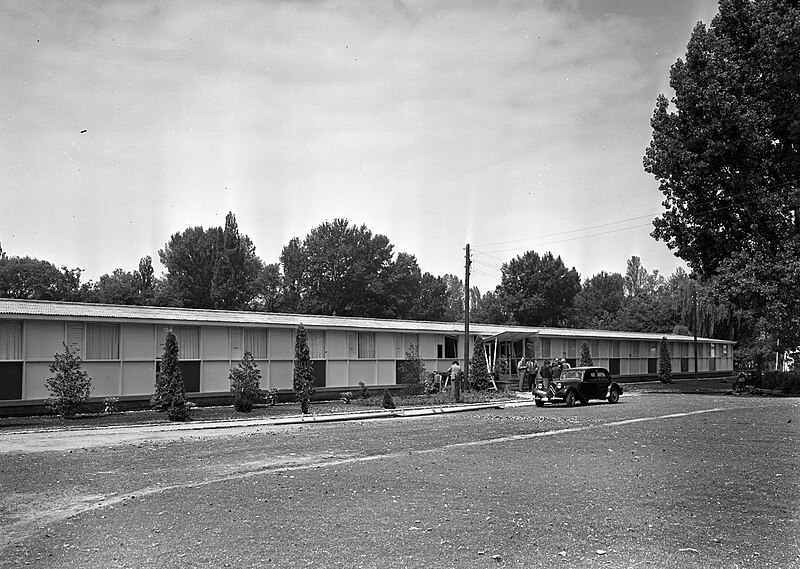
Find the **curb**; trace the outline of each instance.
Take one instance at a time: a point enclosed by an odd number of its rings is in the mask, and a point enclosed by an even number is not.
[[[507,407],[515,407],[533,405],[533,400],[523,400],[519,401],[506,401],[494,403],[484,403],[431,407],[414,407],[402,409],[314,415],[294,415],[286,417],[219,421],[205,421],[165,424],[158,423],[102,426],[73,428],[41,429],[18,431],[8,434],[19,435],[39,433],[72,432],[84,430],[95,432],[136,429],[149,432],[195,431],[248,427],[293,425],[298,424],[327,423],[350,421],[401,418],[410,418],[487,409],[503,409]]]

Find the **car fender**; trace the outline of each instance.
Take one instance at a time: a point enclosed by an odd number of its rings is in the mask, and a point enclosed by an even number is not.
[[[612,390],[616,390],[620,396],[621,395],[623,394],[623,389],[616,383],[612,383],[608,386],[606,394],[606,398],[610,396]]]

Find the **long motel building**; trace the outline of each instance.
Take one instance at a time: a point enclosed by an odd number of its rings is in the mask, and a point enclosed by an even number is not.
[[[189,399],[230,395],[230,369],[237,366],[245,352],[251,352],[262,374],[261,388],[291,392],[295,334],[300,323],[306,328],[318,394],[323,397],[358,388],[360,382],[371,388],[390,388],[400,385],[400,367],[411,344],[416,346],[428,372],[445,372],[455,360],[464,368],[464,323],[434,322],[141,306],[127,306],[30,300],[0,299],[0,408],[43,404],[49,395],[46,385],[55,353],[63,352],[66,345],[76,348],[92,381],[92,399],[112,397],[133,401],[146,401],[152,393],[165,339],[165,330],[172,330],[178,338],[180,363]],[[586,342],[594,364],[608,368],[617,382],[637,381],[657,378],[660,341],[666,335],[633,332],[470,324],[468,355],[479,335],[484,342],[484,364],[495,373],[497,386],[516,386],[517,362],[523,356],[539,363],[559,357],[575,367]],[[692,376],[696,370],[705,377],[733,375],[733,341],[668,334],[673,377]]]

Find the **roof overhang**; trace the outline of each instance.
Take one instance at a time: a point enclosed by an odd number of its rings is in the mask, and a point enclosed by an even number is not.
[[[521,340],[532,337],[537,335],[537,332],[533,331],[505,331],[484,338],[484,342],[503,341],[515,342]]]

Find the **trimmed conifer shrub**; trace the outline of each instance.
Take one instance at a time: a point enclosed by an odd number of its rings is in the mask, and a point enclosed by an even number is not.
[[[469,384],[472,389],[479,390],[486,390],[490,384],[491,376],[484,355],[484,343],[481,336],[476,336],[472,356],[470,360],[469,371]]]
[[[76,414],[79,406],[87,401],[92,390],[91,379],[86,371],[82,369],[82,361],[77,353],[77,349],[64,344],[64,352],[55,354],[54,361],[49,365],[50,372],[55,374],[45,382],[51,396],[45,401],[51,411],[65,418],[73,418]]]
[[[658,379],[663,383],[672,383],[672,378],[671,355],[666,336],[661,338],[659,352],[659,360]]]
[[[179,359],[179,347],[177,339],[173,331],[168,329],[165,333],[165,340],[164,349],[156,378],[155,389],[150,402],[152,408],[163,411],[167,410],[169,419],[173,421],[188,421],[191,417],[191,411],[187,403],[185,392],[185,387]]]
[[[297,398],[301,405],[301,410],[303,414],[309,414],[311,398],[315,392],[314,379],[314,370],[310,359],[307,336],[304,326],[301,323],[296,330],[294,363],[293,376],[293,387]]]
[[[580,358],[579,362],[579,366],[584,367],[589,366],[593,366],[593,360],[591,355],[589,346],[587,342],[583,342],[581,346]]]
[[[243,356],[237,367],[230,370],[230,390],[234,397],[234,406],[237,411],[242,412],[249,413],[258,401],[261,395],[260,386],[261,372],[258,368],[252,355],[249,351],[246,351]]]

